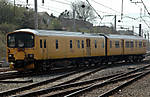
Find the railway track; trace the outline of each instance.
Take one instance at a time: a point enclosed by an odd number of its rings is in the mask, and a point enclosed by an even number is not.
[[[13,71],[15,71],[9,68],[0,68],[0,74],[2,72]]]
[[[116,74],[108,75],[110,76],[95,78],[97,79],[88,80],[80,82],[76,82],[75,82],[75,81],[79,78],[76,78],[75,78],[59,84],[45,88],[34,89],[29,91],[25,91],[25,92],[14,95],[16,97],[18,96],[21,97],[38,96],[40,95],[41,96],[50,96],[54,97],[59,96],[64,96],[68,94],[69,95],[69,93],[76,92],[72,94],[70,94],[70,96],[75,96],[76,93],[80,93],[79,91],[83,91],[82,92],[91,89],[89,88],[93,89],[93,87],[101,86],[107,84],[114,82],[113,80],[117,79],[120,80],[122,79],[119,78],[123,77],[122,80],[125,79],[130,78],[132,78],[136,76],[141,74],[141,72],[139,73],[134,74],[132,73],[138,72],[143,69],[149,67],[150,65],[148,65],[141,68],[138,68],[129,72],[121,74],[120,73]],[[101,83],[98,81],[102,81]],[[80,78],[82,77],[78,77]],[[48,95],[45,95],[46,94]]]
[[[0,92],[0,96],[7,96],[15,94],[18,95],[19,94],[26,93],[26,91],[31,90],[31,92],[34,88],[34,90],[39,89],[40,85],[41,87],[45,87],[43,85],[47,86],[45,85],[50,84],[57,81],[61,79],[67,78],[69,80],[65,82],[64,83],[74,82],[72,81],[78,80],[83,77],[87,76],[93,73],[103,69],[107,67],[105,65],[103,68],[103,66],[100,68],[96,68],[92,70],[86,72],[81,75],[74,78],[70,80],[69,81],[71,75],[76,75],[74,74],[78,75],[78,73],[82,72],[86,70],[87,70],[87,68],[81,69],[77,71],[70,72],[66,74],[61,75],[55,78],[50,79],[43,81],[35,83],[30,84],[26,86],[21,87],[9,90]],[[60,85],[62,84],[62,82],[59,82],[59,84],[57,82],[56,85]]]
[[[12,79],[15,78],[22,77],[31,76],[32,74],[32,72],[26,72],[22,73],[15,71],[11,72],[6,72],[0,73],[0,80]]]
[[[30,71],[22,72],[14,71],[0,72],[0,82],[9,83],[10,82],[11,84],[11,81],[3,81],[1,80],[11,79],[25,77],[33,76],[40,75],[50,74],[60,72],[62,72],[66,70],[68,72],[75,69],[76,68],[56,68],[52,70],[47,72],[48,71],[42,72],[34,72]],[[12,81],[12,83],[14,82],[16,81]],[[18,82],[22,82],[20,81],[18,81]],[[17,80],[16,82],[17,84]],[[29,82],[31,82],[30,80]]]
[[[66,97],[78,96],[84,94],[88,91],[91,91],[97,88],[103,88],[101,87],[107,88],[106,86],[110,84],[114,85],[114,84],[118,82],[118,83],[114,88],[110,89],[109,89],[105,92],[98,96],[101,97],[108,97],[120,89],[128,85],[142,77],[150,73],[150,70],[148,69],[144,69],[150,67],[150,65],[146,65],[148,66],[145,66],[141,68],[136,69],[132,71],[122,74],[119,75],[106,80],[107,81],[95,83],[86,87],[85,87],[81,89],[65,92],[61,93],[61,95],[65,96]],[[59,92],[58,94],[52,95],[46,95],[44,96],[51,97],[55,97],[53,96],[59,95]],[[84,96],[86,96],[85,94]]]
[[[72,83],[66,82],[65,82],[61,84],[55,85],[55,86],[44,89],[34,91],[30,92],[27,92],[22,94],[14,95],[15,96],[23,97],[36,96],[45,96],[43,97],[48,96],[48,97],[65,96],[66,94],[66,97],[72,96],[76,96],[83,93],[84,92],[94,89],[98,87],[102,87],[111,83],[113,83],[124,80],[128,79],[130,80],[142,75],[143,75],[142,69],[143,71],[144,69],[149,67],[150,65],[148,65],[141,68],[138,68],[129,72],[121,74],[114,74],[109,76],[97,78],[96,79],[88,80],[80,82],[78,82],[74,83],[70,81]],[[147,72],[146,74],[148,74]],[[102,97],[104,97],[103,95]]]
[[[112,95],[117,92],[121,89],[127,86],[141,78],[150,73],[150,69],[149,71],[145,72],[142,73],[133,78],[132,78],[129,80],[117,86],[112,89],[111,89],[104,93],[98,96],[99,97],[107,97],[111,95]]]

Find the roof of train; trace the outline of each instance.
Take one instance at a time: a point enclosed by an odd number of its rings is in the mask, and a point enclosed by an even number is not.
[[[21,30],[16,30],[13,32],[28,32],[32,33],[36,35],[45,36],[54,36],[52,35],[59,36],[71,36],[86,37],[104,37],[105,36],[109,38],[113,38],[124,39],[145,39],[143,37],[131,35],[123,35],[109,34],[95,33],[90,33],[78,32],[74,32],[62,31],[48,30],[40,30],[26,29],[19,29]]]

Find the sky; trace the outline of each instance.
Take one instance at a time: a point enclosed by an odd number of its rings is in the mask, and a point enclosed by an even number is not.
[[[98,25],[102,26],[103,25],[110,26],[114,24],[114,16],[106,16],[109,15],[117,15],[117,21],[120,20],[122,21],[121,22],[117,22],[117,29],[121,29],[119,28],[122,27],[132,30],[134,25],[134,29],[136,33],[138,31],[138,27],[141,22],[142,26],[143,29],[145,33],[146,32],[150,31],[150,15],[148,15],[142,3],[131,3],[131,1],[130,0],[88,0],[89,2],[92,6],[103,19],[102,20],[97,16],[96,22],[94,22],[94,25]],[[38,2],[38,12],[46,12],[50,14],[53,13],[55,16],[59,16],[61,12],[62,12],[67,9],[67,10],[71,10],[71,3],[77,1],[83,1],[88,2],[85,0],[44,0],[44,4],[42,4],[42,0],[37,0]],[[150,5],[150,0],[143,0],[144,3],[149,12],[150,12],[150,8],[149,3]],[[16,0],[16,4],[20,4],[26,6],[26,0]],[[28,5],[29,3],[28,7],[33,8],[34,8],[34,0],[27,0],[29,1]],[[123,1],[123,14],[122,19],[121,19],[122,1]],[[141,2],[141,0],[132,0],[132,2]],[[141,13],[142,19],[139,18],[140,16]],[[12,2],[15,0],[9,0]]]

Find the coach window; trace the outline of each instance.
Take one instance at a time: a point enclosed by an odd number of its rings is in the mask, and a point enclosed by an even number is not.
[[[126,48],[129,48],[129,41],[126,41]]]
[[[42,40],[40,38],[40,48],[42,48]]]
[[[115,47],[118,48],[119,48],[119,41],[115,41]]]
[[[135,41],[135,47],[137,47],[137,41]]]
[[[129,47],[133,48],[134,46],[134,44],[132,40],[130,43],[131,46]]]
[[[112,48],[112,41],[110,41],[110,48]]]
[[[146,47],[146,42],[143,42],[143,47]]]
[[[46,40],[44,40],[44,48],[46,48]]]
[[[72,48],[72,40],[70,40],[70,48]]]
[[[58,49],[58,40],[56,40],[56,49]]]
[[[95,40],[95,48],[97,48],[97,40]]]
[[[139,48],[143,47],[142,46],[142,42],[140,40],[139,42]]]
[[[82,39],[82,48],[84,48],[84,41]]]
[[[122,49],[124,45],[124,41],[121,41],[121,47]]]
[[[102,48],[104,48],[104,40],[102,43]]]
[[[78,40],[77,43],[78,48],[80,48],[80,40]]]

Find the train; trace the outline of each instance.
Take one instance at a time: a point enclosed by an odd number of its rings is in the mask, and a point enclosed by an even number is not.
[[[7,34],[7,51],[6,57],[7,55],[7,60],[9,63],[10,68],[13,69],[20,71],[29,70],[49,70],[55,67],[62,67],[73,66],[78,67],[87,65],[92,64],[98,65],[103,64],[105,64],[109,62],[117,62],[121,61],[132,62],[138,62],[142,61],[145,56],[146,52],[146,48],[147,40],[139,36],[129,35],[122,35],[108,34],[96,33],[74,32],[63,31],[47,30],[46,30],[24,29],[20,29],[14,31]]]

